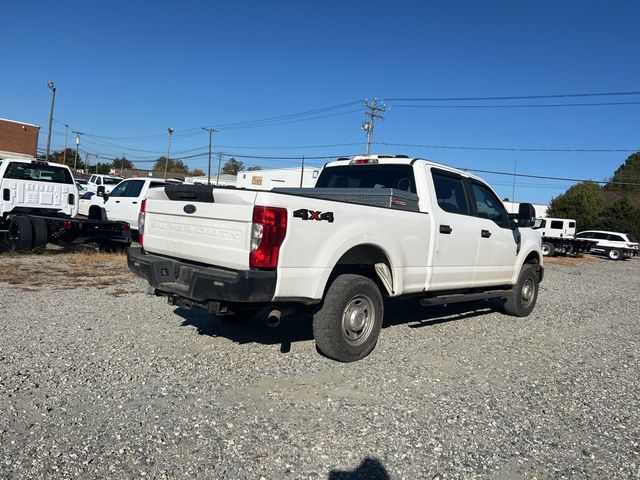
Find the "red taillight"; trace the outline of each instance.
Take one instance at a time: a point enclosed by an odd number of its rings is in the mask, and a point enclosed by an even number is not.
[[[287,223],[287,210],[283,208],[268,207],[260,206],[254,206],[253,215],[253,220],[251,235],[251,246],[249,263],[251,268],[273,269],[277,268],[278,263],[279,249],[286,235]]]
[[[72,222],[69,220],[64,220],[63,225],[63,229],[66,231],[71,231],[73,228]]]
[[[141,246],[143,245],[144,235],[144,224],[146,208],[146,202],[147,202],[146,198],[142,200],[139,214],[138,219],[138,228],[139,238],[138,240]]]

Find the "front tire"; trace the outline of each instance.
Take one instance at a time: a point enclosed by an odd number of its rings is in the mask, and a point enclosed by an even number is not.
[[[384,312],[383,299],[380,290],[374,281],[367,277],[353,274],[342,274],[336,278],[330,286],[326,294],[323,305],[313,318],[313,332],[318,350],[327,357],[343,362],[351,362],[364,358],[374,349],[381,329]]]
[[[517,282],[514,286],[511,295],[507,297],[503,307],[506,314],[519,317],[527,317],[533,310],[537,301],[538,291],[538,275],[536,265],[530,264],[525,264],[522,268]]]

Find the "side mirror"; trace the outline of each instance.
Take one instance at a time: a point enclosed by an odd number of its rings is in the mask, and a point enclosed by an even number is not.
[[[97,189],[97,195],[101,197],[103,197],[105,194],[105,187],[103,186],[98,186]]]
[[[519,227],[526,228],[533,226],[533,219],[535,216],[535,210],[532,204],[528,203],[520,203],[518,211],[518,223]]]

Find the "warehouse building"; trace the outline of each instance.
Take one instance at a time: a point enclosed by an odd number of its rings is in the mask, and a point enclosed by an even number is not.
[[[35,159],[37,155],[38,138],[40,127],[36,125],[5,119],[0,119],[0,158],[14,158]]]

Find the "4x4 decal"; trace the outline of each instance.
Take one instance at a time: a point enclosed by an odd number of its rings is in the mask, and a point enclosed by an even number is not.
[[[330,223],[334,223],[334,216],[333,212],[323,212],[304,209],[300,209],[293,212],[293,216],[296,218],[300,218],[303,220],[307,220],[326,221]]]

